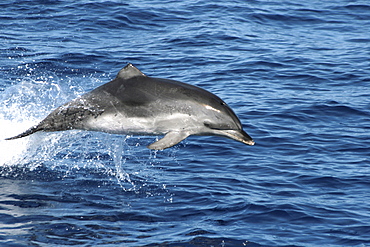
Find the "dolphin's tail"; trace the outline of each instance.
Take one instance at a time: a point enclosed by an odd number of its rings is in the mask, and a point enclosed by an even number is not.
[[[43,129],[38,125],[37,125],[35,126],[34,126],[22,133],[13,137],[7,138],[4,140],[12,140],[24,137],[32,134]]]

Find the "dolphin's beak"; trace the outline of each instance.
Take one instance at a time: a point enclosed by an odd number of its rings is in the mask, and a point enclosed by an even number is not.
[[[255,143],[253,139],[243,130],[222,130],[223,135],[229,138],[243,143],[249,145],[254,145]]]

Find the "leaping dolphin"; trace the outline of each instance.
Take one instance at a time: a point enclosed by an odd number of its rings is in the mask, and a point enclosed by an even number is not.
[[[191,135],[206,135],[226,137],[250,145],[254,145],[254,141],[242,128],[241,122],[228,105],[218,97],[211,93],[198,87],[173,80],[148,77],[133,65],[129,64],[120,70],[115,79],[57,108],[38,124],[19,135],[5,139],[10,140],[27,136],[39,131],[61,131],[75,129],[97,131],[120,134],[135,135],[164,135],[163,138],[149,145],[148,149],[161,150],[174,146]]]

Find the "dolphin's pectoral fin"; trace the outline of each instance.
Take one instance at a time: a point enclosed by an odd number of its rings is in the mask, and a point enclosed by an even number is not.
[[[148,146],[149,149],[160,150],[162,150],[173,146],[177,144],[188,137],[190,134],[187,132],[176,131],[172,131],[168,133],[163,137],[163,138],[153,143]]]

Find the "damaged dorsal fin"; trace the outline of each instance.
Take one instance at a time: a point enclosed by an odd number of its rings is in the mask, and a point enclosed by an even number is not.
[[[134,77],[142,76],[146,77],[147,76],[143,73],[133,65],[130,63],[124,67],[124,68],[119,71],[116,78],[120,78],[126,80],[127,80]]]

